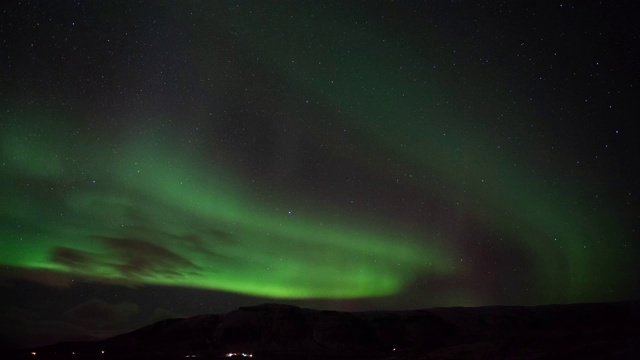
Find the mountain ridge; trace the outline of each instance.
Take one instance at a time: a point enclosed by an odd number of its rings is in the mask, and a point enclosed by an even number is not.
[[[471,308],[460,307],[423,309],[400,311],[374,311],[348,312],[309,309],[291,305],[269,303],[239,308],[225,314],[207,314],[181,319],[169,319],[160,321],[130,332],[99,341],[63,343],[32,349],[25,349],[9,353],[10,358],[65,359],[71,356],[75,359],[175,359],[189,357],[212,359],[224,357],[229,354],[250,354],[256,358],[286,359],[290,358],[325,359],[418,359],[495,358],[529,359],[536,358],[606,358],[623,359],[640,358],[640,300],[628,302],[532,306],[494,306]]]

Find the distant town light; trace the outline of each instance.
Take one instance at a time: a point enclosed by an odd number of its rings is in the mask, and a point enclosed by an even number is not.
[[[226,352],[225,357],[247,357],[252,358],[253,356],[253,354],[249,353],[227,353]]]
[[[37,354],[38,353],[34,352],[29,353],[34,356],[37,355]]]

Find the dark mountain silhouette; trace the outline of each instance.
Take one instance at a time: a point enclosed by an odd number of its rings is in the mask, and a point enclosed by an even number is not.
[[[132,332],[100,341],[65,343],[7,353],[1,358],[61,359],[168,359],[241,357],[280,359],[562,359],[640,359],[640,302],[617,303],[557,305],[531,307],[502,306],[471,308],[439,308],[409,311],[344,312],[311,310],[287,305],[269,304],[241,308],[223,315],[203,315],[185,319],[164,320]]]

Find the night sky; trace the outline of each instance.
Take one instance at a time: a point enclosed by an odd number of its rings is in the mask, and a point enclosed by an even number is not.
[[[640,73],[639,26],[631,1],[589,1],[460,1],[412,2],[337,1],[331,2],[203,1],[10,1],[0,6],[0,347],[42,344],[63,340],[100,338],[128,331],[161,319],[231,311],[240,306],[272,302],[335,310],[411,309],[438,306],[524,305],[630,300],[640,297],[638,129]]]

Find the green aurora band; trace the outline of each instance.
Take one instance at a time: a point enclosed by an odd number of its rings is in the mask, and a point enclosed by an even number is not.
[[[459,103],[455,91],[435,73],[424,69],[424,57],[400,38],[372,25],[363,28],[356,25],[367,21],[354,12],[344,11],[337,17],[323,5],[311,7],[269,7],[270,18],[264,19],[245,15],[241,10],[229,12],[227,27],[237,31],[248,48],[263,55],[296,88],[301,88],[308,97],[320,100],[339,110],[347,127],[358,132],[374,146],[381,146],[407,167],[434,174],[454,189],[464,189],[466,200],[462,210],[531,255],[536,280],[541,286],[534,302],[570,302],[612,300],[625,297],[627,280],[626,272],[634,268],[635,255],[625,250],[629,235],[614,217],[617,209],[595,214],[583,200],[599,190],[587,181],[582,188],[560,182],[549,183],[546,179],[561,179],[562,158],[533,172],[530,167],[538,165],[533,158],[518,160],[516,147],[534,154],[544,154],[542,144],[531,143],[524,137],[515,145],[497,143],[494,136],[474,123],[473,117],[457,108],[443,110],[443,103]],[[510,111],[516,124],[533,111],[524,107]],[[305,28],[323,28],[323,35],[309,38]],[[471,89],[484,87],[471,80],[466,85]],[[276,39],[274,34],[287,34],[286,41]],[[435,47],[440,43],[435,35],[429,41]],[[255,2],[250,5],[260,8],[265,5]],[[413,185],[424,186],[416,178]],[[493,77],[504,77],[508,75],[497,73]]]
[[[64,142],[63,131],[55,132],[53,123],[37,126],[33,120],[26,121],[26,128],[3,118],[2,156],[3,203],[1,216],[7,220],[2,227],[3,250],[0,254],[0,264],[16,268],[51,271],[72,279],[134,285],[141,284],[170,285],[222,290],[251,295],[278,298],[352,298],[391,295],[399,291],[408,280],[423,272],[444,273],[452,271],[441,250],[418,245],[417,235],[403,235],[365,223],[344,223],[310,214],[274,214],[273,206],[252,201],[247,190],[221,172],[201,170],[203,163],[171,144],[169,137],[160,135],[148,142],[122,145],[115,154],[106,143],[90,145],[86,138],[71,146]]]
[[[208,163],[205,152],[187,148],[171,137],[171,130],[148,134],[139,139],[105,139],[64,126],[64,121],[33,110],[14,109],[0,115],[0,180],[2,186],[0,212],[1,265],[15,273],[61,276],[63,285],[75,280],[134,285],[149,284],[213,289],[274,298],[356,298],[396,295],[422,275],[464,278],[464,268],[455,267],[457,245],[467,240],[452,237],[434,242],[431,235],[355,216],[338,220],[321,209],[285,211],[296,206],[288,201],[264,201],[249,180]],[[334,110],[335,122],[360,136],[366,149],[379,148],[405,167],[434,176],[462,198],[460,211],[530,257],[531,278],[538,286],[533,303],[615,300],[626,298],[626,273],[635,268],[636,253],[622,246],[630,239],[624,227],[615,219],[616,209],[595,213],[584,199],[596,191],[586,178],[580,188],[572,182],[563,183],[563,159],[553,158],[547,165],[532,158],[544,153],[543,146],[523,137],[518,144],[498,142],[490,130],[475,126],[473,116],[459,108],[442,106],[447,102],[456,103],[456,92],[446,76],[425,70],[425,55],[381,28],[376,32],[353,25],[366,20],[346,10],[338,15],[320,6],[279,6],[255,1],[256,13],[271,14],[268,19],[210,4],[226,23],[213,26],[235,34],[246,54],[258,54],[256,63],[270,70],[291,89]],[[205,35],[195,41],[190,57],[197,72],[210,73],[222,60]],[[444,191],[429,188],[416,175],[410,185],[451,203]],[[458,303],[474,304],[473,294],[459,288],[448,295]],[[524,107],[511,110],[516,124],[532,114]],[[357,162],[368,154],[335,154],[346,162]],[[467,87],[483,89],[480,78],[470,80]],[[312,37],[303,29],[322,29],[323,33]]]

